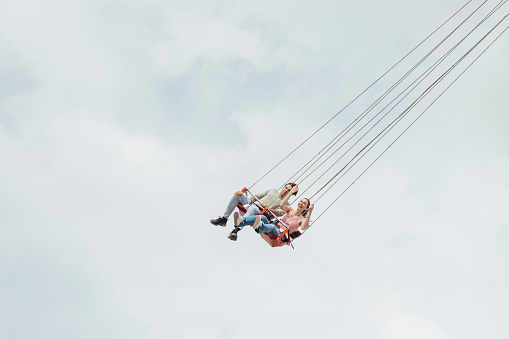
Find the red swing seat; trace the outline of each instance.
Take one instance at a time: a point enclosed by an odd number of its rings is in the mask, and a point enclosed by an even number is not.
[[[274,235],[270,233],[262,233],[261,236],[271,247],[280,247],[285,245],[289,245],[290,243],[289,241],[285,242],[282,241],[283,237],[289,232],[289,228],[286,228],[286,227],[279,224],[280,228],[285,229],[281,233],[279,237],[277,237]],[[247,211],[246,207],[240,203],[238,203],[237,206],[240,216],[244,216]],[[266,210],[265,208],[259,215],[263,215]]]
[[[285,227],[280,225],[281,228],[284,228],[279,237],[277,237],[271,233],[262,233],[261,236],[271,247],[281,247],[285,245],[290,245],[290,241],[282,242],[284,236],[287,235],[286,239],[287,237],[288,239],[289,228],[285,228]]]
[[[289,233],[289,228],[287,228],[279,223],[279,227],[283,229],[284,229],[278,237],[270,233],[262,233],[261,236],[271,247],[280,247],[286,245],[290,245],[290,241],[284,242],[282,240],[284,236],[288,233]],[[238,210],[240,215],[244,216],[247,211],[246,207],[241,203],[239,202],[237,205]],[[267,209],[268,208],[264,208],[259,215],[263,215]],[[242,192],[246,192],[246,188],[242,188]],[[287,238],[289,237],[288,235]]]

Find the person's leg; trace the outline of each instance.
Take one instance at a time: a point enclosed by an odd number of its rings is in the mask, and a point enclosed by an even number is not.
[[[240,191],[236,191],[238,192],[235,192],[233,197],[231,198],[223,215],[215,219],[211,219],[210,221],[213,225],[225,227],[228,219],[231,214],[236,207],[239,202],[243,204],[245,204],[249,203],[249,201],[246,195]]]
[[[234,210],[239,202],[243,204],[244,205],[249,203],[249,200],[245,194],[238,195],[239,192],[236,192],[236,193],[230,200],[222,217],[228,219],[231,214]]]
[[[275,225],[270,223],[262,222],[261,226],[258,228],[257,232],[261,234],[264,233],[270,233],[276,236],[277,238],[280,234],[280,233]]]
[[[253,225],[253,224],[258,216],[259,215],[254,215],[252,216],[244,216],[242,221],[235,227],[238,228],[242,228],[247,225]],[[260,216],[262,224],[263,223],[269,223],[268,218],[267,220],[266,216],[262,215],[263,216]]]
[[[261,211],[255,204],[251,204],[248,209],[244,216],[245,217],[256,215],[258,215]]]
[[[253,225],[253,224],[259,216],[260,220],[265,223],[269,223],[268,219],[263,215],[262,216],[256,215],[254,215],[242,217],[241,218],[237,211],[236,213],[235,211],[234,218],[236,220],[234,229],[232,230],[228,236],[228,240],[229,239],[233,241],[236,241],[238,237],[237,233],[245,226],[248,225]]]

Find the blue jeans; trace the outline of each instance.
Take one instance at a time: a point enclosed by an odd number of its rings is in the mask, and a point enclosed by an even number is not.
[[[240,197],[235,195],[231,198],[223,215],[227,220],[229,217],[235,209],[237,205],[239,202],[244,205],[249,204],[249,199],[248,199],[246,194],[241,195]],[[250,216],[259,214],[260,212],[259,208],[256,205],[252,204],[247,210],[245,216]]]
[[[262,224],[261,225],[256,232],[261,234],[262,233],[271,233],[277,237],[281,234],[277,228],[274,224],[269,223],[269,222],[266,216],[262,215],[261,220]],[[254,216],[244,216],[243,221],[236,227],[241,228],[247,225],[253,225],[257,217],[257,215],[252,215]]]

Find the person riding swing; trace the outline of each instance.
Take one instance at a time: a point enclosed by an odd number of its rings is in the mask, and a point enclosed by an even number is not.
[[[270,189],[264,192],[259,193],[254,195],[262,203],[258,206],[258,202],[253,202],[254,197],[248,198],[246,193],[239,191],[235,192],[233,196],[230,200],[223,215],[215,219],[210,220],[212,225],[225,227],[229,217],[232,214],[238,203],[246,205],[252,202],[248,208],[244,216],[247,217],[259,214],[263,209],[268,208],[274,215],[281,216],[285,214],[285,212],[281,207],[281,200],[297,185],[294,183],[286,183],[279,193],[277,189]],[[244,226],[236,227],[229,233],[228,238],[233,241],[237,240],[237,234]],[[292,193],[293,195],[297,194],[298,190]],[[287,205],[288,201],[284,204]]]
[[[238,212],[234,212],[234,223],[236,228],[243,227],[250,224],[256,232],[260,234],[269,233],[273,235],[277,238],[280,238],[283,228],[288,228],[289,239],[286,234],[280,242],[287,242],[300,236],[303,232],[309,228],[310,219],[314,206],[308,198],[304,198],[299,201],[295,210],[288,204],[289,198],[298,191],[298,187],[296,184],[285,196],[280,203],[280,207],[287,213],[281,218],[280,222],[274,223],[270,223],[268,219],[265,215],[249,216],[242,217]]]

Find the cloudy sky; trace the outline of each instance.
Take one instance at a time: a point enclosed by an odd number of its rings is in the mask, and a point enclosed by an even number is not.
[[[185,2],[153,0],[1,1],[0,2],[0,337],[12,339],[54,338],[242,338],[401,338],[434,339],[506,338],[509,334],[509,215],[509,119],[507,113],[509,86],[509,32],[501,37],[415,125],[291,248],[271,248],[249,229],[242,231],[236,243],[226,238],[233,221],[225,228],[211,226],[209,219],[220,215],[233,191],[250,185],[468,1],[373,1],[355,2],[320,0],[239,2],[223,0]],[[279,186],[293,173],[293,162],[256,185],[255,192]],[[332,132],[345,128],[355,111],[332,123]],[[488,0],[475,20],[487,14],[499,1]],[[462,18],[483,2],[471,1]],[[507,4],[494,16],[500,20],[507,12]],[[368,105],[380,89],[359,102]],[[318,203],[314,212],[321,213],[327,205]]]

